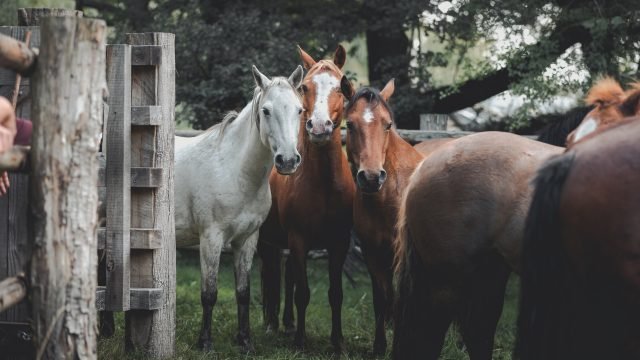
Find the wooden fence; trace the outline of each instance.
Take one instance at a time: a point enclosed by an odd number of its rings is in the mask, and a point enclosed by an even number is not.
[[[151,357],[167,357],[173,355],[175,342],[175,244],[173,211],[174,76],[174,35],[165,33],[127,34],[127,44],[105,46],[106,26],[103,21],[80,19],[80,12],[46,9],[20,9],[21,18],[43,27],[0,27],[0,32],[22,40],[26,31],[32,31],[31,46],[40,48],[36,67],[33,77],[22,82],[19,115],[34,120],[30,174],[12,174],[10,195],[0,198],[0,281],[0,321],[0,350],[5,358],[96,358],[97,310],[125,311],[127,350],[141,350]],[[25,73],[30,70],[20,68],[20,61],[7,62],[7,38],[0,37],[0,64]],[[106,227],[98,229],[98,194],[96,183],[106,194]],[[98,249],[104,250],[106,259],[106,287],[97,287]],[[15,73],[0,69],[0,94],[7,95],[15,80]],[[105,121],[103,135],[103,154],[97,154],[103,117]],[[34,348],[16,346],[19,339],[25,344],[35,344]],[[17,304],[23,297],[27,289],[30,301]],[[109,93],[109,98],[103,112],[103,96]],[[33,97],[29,95],[29,86],[34,86]],[[0,155],[0,168],[7,165]],[[49,15],[73,15],[64,17],[45,17]],[[101,157],[105,167],[97,165]],[[13,355],[6,350],[19,350]]]

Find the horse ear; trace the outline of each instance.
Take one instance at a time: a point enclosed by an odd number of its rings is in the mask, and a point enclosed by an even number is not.
[[[297,48],[305,69],[309,70],[312,66],[316,64],[316,61],[298,45]]]
[[[288,79],[288,81],[294,89],[298,89],[301,86],[303,78],[304,72],[302,66],[298,65],[297,67]]]
[[[393,78],[385,85],[385,86],[380,92],[381,97],[387,102],[394,92],[395,88],[395,82]]]
[[[338,45],[338,46],[334,54],[333,62],[338,68],[342,69],[346,61],[346,51],[342,45]]]
[[[253,64],[252,69],[253,76],[257,86],[264,90],[270,83],[271,81],[270,79],[259,71],[255,65],[254,66]]]
[[[341,90],[344,96],[350,101],[353,96],[355,91],[351,83],[348,79],[346,75],[343,75],[341,79]]]

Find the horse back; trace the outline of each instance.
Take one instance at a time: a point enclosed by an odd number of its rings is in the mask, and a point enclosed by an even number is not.
[[[484,132],[457,139],[429,155],[416,170],[407,191],[406,202],[407,225],[416,240],[416,249],[425,262],[440,265],[466,266],[471,258],[490,249],[496,249],[514,269],[518,270],[522,234],[531,192],[529,182],[537,167],[548,157],[561,152],[562,148],[541,143],[508,133]]]

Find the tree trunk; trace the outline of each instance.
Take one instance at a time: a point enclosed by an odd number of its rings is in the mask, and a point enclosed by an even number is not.
[[[106,90],[105,73],[105,41],[107,29],[104,21],[64,17],[42,18],[40,55],[33,81],[33,125],[31,193],[31,209],[34,229],[31,274],[34,335],[37,348],[37,358],[58,359],[95,359],[97,355],[96,269],[97,265],[97,163],[98,137],[101,129],[103,96]]]

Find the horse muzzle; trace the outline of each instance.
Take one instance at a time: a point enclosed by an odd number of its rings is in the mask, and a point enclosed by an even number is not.
[[[286,157],[281,154],[276,154],[274,161],[277,172],[282,175],[289,175],[294,173],[297,169],[301,162],[301,156],[297,152],[292,156],[288,156]]]
[[[330,141],[332,133],[335,128],[335,124],[331,120],[319,121],[308,119],[305,126],[307,132],[309,136],[310,141],[315,144],[325,144]]]
[[[382,169],[377,171],[363,170],[358,170],[356,177],[356,182],[359,188],[365,193],[374,193],[379,191],[386,180],[387,176],[386,170]]]

